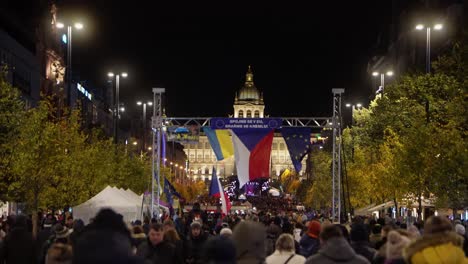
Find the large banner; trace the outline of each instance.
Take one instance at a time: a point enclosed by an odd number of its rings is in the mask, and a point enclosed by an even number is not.
[[[210,121],[212,129],[275,129],[280,127],[282,123],[282,119],[276,118],[212,118]]]
[[[195,144],[199,142],[200,129],[200,125],[188,125],[184,126],[171,126],[167,127],[166,133],[167,135],[167,140],[168,142],[173,141],[181,143],[186,143]]]

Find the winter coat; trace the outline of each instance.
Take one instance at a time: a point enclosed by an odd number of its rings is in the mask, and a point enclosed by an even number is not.
[[[32,234],[27,231],[26,227],[18,227],[12,229],[10,233],[7,234],[3,243],[2,248],[0,248],[0,263],[13,264],[28,264],[36,262],[35,248],[35,244],[33,239]]]
[[[280,251],[276,250],[274,253],[266,258],[266,264],[284,264],[289,258],[289,262],[286,264],[304,264],[306,259],[303,256],[295,254],[294,252],[284,251]],[[294,256],[291,258],[289,257]]]
[[[152,263],[156,264],[170,264],[183,263],[181,256],[177,256],[174,246],[164,241],[155,246],[151,244],[150,240],[146,240],[138,247],[137,252],[137,256],[144,258],[148,264]]]
[[[317,263],[324,264],[333,264],[337,263],[344,264],[369,264],[370,262],[364,257],[355,253],[355,252],[344,238],[340,237],[336,237],[328,240],[322,249],[319,250],[318,253],[312,256],[307,259],[306,264],[313,264]]]
[[[320,247],[320,242],[318,238],[313,238],[308,235],[309,234],[304,234],[301,239],[299,243],[300,245],[300,255],[304,256],[306,258],[315,254],[319,251]]]
[[[378,249],[378,247],[377,246],[381,244],[382,238],[381,234],[380,233],[378,234],[371,234],[369,237],[370,246],[376,249]]]
[[[185,259],[190,260],[186,262],[191,263],[201,263],[202,258],[202,254],[204,245],[208,238],[207,234],[203,232],[201,232],[201,234],[197,237],[193,237],[189,236],[183,248],[184,248],[185,252]]]
[[[445,232],[441,233],[429,234],[421,237],[412,243],[403,251],[403,255],[407,263],[416,264],[448,263],[455,264],[464,264],[468,263],[468,259],[466,258],[462,248],[463,242],[463,238],[454,232]]]
[[[377,253],[377,251],[373,248],[370,246],[369,242],[361,241],[363,242],[351,242],[351,246],[356,253],[356,254],[360,255],[364,257],[371,262],[372,262]]]
[[[233,231],[232,238],[236,248],[236,252],[237,264],[255,264],[264,263],[266,256],[266,232],[265,227],[261,224],[257,222],[248,221],[244,221],[236,225]]]
[[[137,248],[144,242],[148,239],[144,233],[140,233],[138,234],[132,234],[132,246],[136,247]]]

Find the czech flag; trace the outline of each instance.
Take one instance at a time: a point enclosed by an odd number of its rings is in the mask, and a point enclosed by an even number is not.
[[[260,178],[268,178],[270,175],[270,159],[271,149],[274,133],[274,129],[232,129],[232,139],[234,147],[236,167],[239,181],[239,186],[241,187],[248,182]]]
[[[213,170],[211,182],[209,191],[209,195],[212,196],[216,197],[221,199],[222,208],[222,212],[226,215],[230,212],[231,206],[231,204],[228,196],[224,191],[220,182],[216,174],[216,170],[213,166]]]

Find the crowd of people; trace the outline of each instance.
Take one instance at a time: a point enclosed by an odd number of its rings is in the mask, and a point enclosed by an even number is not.
[[[306,214],[290,211],[261,211],[241,215],[233,214],[226,216],[204,212],[196,203],[188,214],[172,216],[165,215],[158,219],[137,220],[131,223],[125,223],[123,217],[110,209],[103,209],[86,225],[79,219],[75,219],[71,216],[59,217],[50,214],[39,220],[40,230],[34,237],[31,232],[31,219],[22,215],[11,215],[2,221],[0,236],[0,264],[23,263],[55,264],[64,263],[82,264],[105,263],[173,263],[177,264],[222,263],[256,264],[261,263],[273,264],[326,263],[378,263],[387,264],[410,263],[468,263],[467,255],[466,223],[459,220],[451,221],[443,216],[431,216],[424,224],[408,225],[397,222],[389,218],[381,219],[355,218],[349,225],[332,224],[327,218],[317,214]]]

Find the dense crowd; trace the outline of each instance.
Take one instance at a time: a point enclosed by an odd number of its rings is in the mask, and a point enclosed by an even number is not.
[[[229,263],[250,264],[265,263],[269,264],[324,263],[379,263],[386,264],[409,263],[468,263],[465,227],[466,223],[459,220],[451,221],[447,217],[431,216],[426,222],[413,225],[395,222],[391,218],[379,219],[356,218],[348,225],[335,224],[318,214],[306,214],[290,211],[273,212],[266,210],[255,213],[223,216],[219,214],[205,213],[196,203],[192,211],[184,215],[164,216],[160,220],[145,218],[143,222],[138,220],[128,224],[125,223],[122,216],[109,209],[102,209],[87,226],[79,219],[75,219],[70,215],[65,217],[49,214],[37,221],[41,228],[34,238],[31,232],[31,219],[22,215],[12,215],[3,220],[0,233],[0,264],[23,263],[55,264],[64,263],[84,264],[103,263],[186,263],[190,264],[207,263]]]

